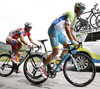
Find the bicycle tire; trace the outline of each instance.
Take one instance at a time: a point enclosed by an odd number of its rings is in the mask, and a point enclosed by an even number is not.
[[[97,17],[100,13],[100,12],[96,12],[98,13],[94,13],[90,18],[90,24],[93,28],[97,29],[98,27],[96,20]],[[94,21],[95,23],[92,22]],[[94,15],[94,14],[95,14],[96,15]],[[95,16],[96,16],[96,17],[95,18]],[[93,18],[94,16],[94,19]]]
[[[75,68],[71,58],[70,57],[65,61],[63,71],[65,77],[68,82],[73,85],[78,87],[82,87],[86,86],[92,82],[94,80],[96,72],[96,69],[94,64],[90,57],[89,57],[86,55],[82,53],[76,53],[75,55],[77,59],[77,57],[84,58],[88,59],[89,63],[90,61],[91,67],[89,65],[88,68],[86,70],[82,71],[77,71],[76,68]]]
[[[96,23],[99,28],[100,28],[100,14],[99,14],[96,19]]]
[[[14,64],[11,60],[11,56],[7,54],[3,54],[1,55],[0,56],[0,76],[5,77],[6,77],[12,74],[14,70]],[[6,74],[6,72],[7,72],[7,73]]]
[[[79,32],[79,31],[81,28],[81,22],[82,21],[78,20],[75,25],[75,32]]]
[[[79,33],[88,32],[90,31],[90,25],[89,25],[87,20],[81,18],[79,19],[78,20],[75,25],[75,32],[81,32]]]
[[[45,79],[42,75],[39,70],[40,66],[40,64],[41,66],[46,59],[42,56],[37,54],[36,55],[32,55],[27,58],[24,64],[24,68],[23,66],[24,70],[24,74],[27,80],[32,83],[35,84],[40,84],[46,81],[48,79]],[[31,69],[30,70],[30,68],[31,68]]]

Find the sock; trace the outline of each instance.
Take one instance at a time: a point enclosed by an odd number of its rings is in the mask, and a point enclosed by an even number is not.
[[[16,58],[17,60],[16,61],[18,62],[18,58],[14,53],[13,58]]]

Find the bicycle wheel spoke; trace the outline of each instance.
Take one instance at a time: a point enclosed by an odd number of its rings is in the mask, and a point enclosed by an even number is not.
[[[3,76],[9,76],[13,71],[13,63],[10,58],[9,56],[5,55],[0,55],[0,75]]]
[[[40,70],[40,66],[43,65],[43,57],[41,56],[36,56],[38,55],[35,56],[34,54],[33,56],[29,58],[25,61],[24,68],[24,73],[27,79],[31,82],[35,84],[41,83],[45,81],[46,79],[42,76],[42,72]]]

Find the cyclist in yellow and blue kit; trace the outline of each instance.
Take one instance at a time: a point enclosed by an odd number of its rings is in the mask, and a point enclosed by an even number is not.
[[[48,31],[48,36],[49,34],[50,41],[53,51],[48,57],[46,61],[45,61],[43,66],[40,66],[41,71],[43,72],[42,74],[46,79],[47,77],[45,69],[46,67],[49,63],[59,52],[59,43],[61,43],[65,49],[66,46],[67,48],[68,42],[68,41],[65,36],[62,32],[63,31],[65,31],[68,37],[74,46],[77,46],[78,44],[77,39],[74,32],[74,29],[77,18],[78,17],[82,14],[85,9],[85,5],[82,3],[75,3],[74,11],[69,11],[65,12],[62,16],[55,20],[49,28]],[[61,59],[62,59],[66,52],[67,51],[63,51],[61,55]]]

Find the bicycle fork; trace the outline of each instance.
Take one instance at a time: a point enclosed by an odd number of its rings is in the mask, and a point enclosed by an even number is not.
[[[72,54],[70,54],[70,56],[77,70],[79,71],[79,66],[78,66],[76,61]]]

